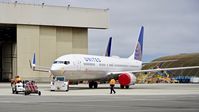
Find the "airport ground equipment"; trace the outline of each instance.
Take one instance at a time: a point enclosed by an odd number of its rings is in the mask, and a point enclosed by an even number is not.
[[[199,77],[191,77],[190,82],[193,83],[199,83]]]
[[[69,82],[67,81],[65,81],[65,77],[63,76],[57,76],[52,78],[54,79],[51,81],[50,88],[51,91],[58,91],[56,90],[64,91],[68,91],[69,89]]]
[[[190,83],[191,79],[191,76],[178,76],[174,78],[176,79],[174,80],[178,80],[180,84],[181,83]]]
[[[12,80],[11,83],[12,93],[14,94],[18,94],[20,92],[24,92],[25,90],[25,86],[27,82],[30,82],[28,80],[18,81]]]
[[[12,84],[11,83],[12,91],[13,94],[18,94],[20,92],[24,92],[25,91],[24,84],[21,82]]]
[[[41,93],[38,89],[37,85],[36,85],[35,81],[30,81],[26,83],[25,88],[25,92],[24,90],[25,95],[28,95],[32,93],[38,94],[40,97]]]

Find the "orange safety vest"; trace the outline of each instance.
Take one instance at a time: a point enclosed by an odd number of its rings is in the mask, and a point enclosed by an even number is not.
[[[116,82],[115,79],[111,79],[109,83],[111,85],[115,85]]]
[[[21,77],[20,79],[19,77],[15,79],[15,83],[17,83],[21,81]]]

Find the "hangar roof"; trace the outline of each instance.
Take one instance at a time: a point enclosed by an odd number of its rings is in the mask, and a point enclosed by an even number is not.
[[[7,24],[18,24],[37,25],[60,26],[69,27],[77,27],[94,28],[98,28],[103,29],[108,28],[108,11],[105,9],[98,9],[84,8],[80,8],[68,6],[64,7],[65,6],[52,6],[40,5],[36,5],[13,3],[0,3],[0,23]]]

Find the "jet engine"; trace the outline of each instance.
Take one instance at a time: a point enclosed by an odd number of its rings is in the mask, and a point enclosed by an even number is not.
[[[130,85],[134,85],[136,81],[136,78],[134,74],[130,73],[123,73],[119,75],[118,80],[120,84],[120,87],[123,88],[124,88],[124,87],[128,89]]]

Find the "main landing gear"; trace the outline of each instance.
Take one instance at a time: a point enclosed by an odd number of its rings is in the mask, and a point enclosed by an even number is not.
[[[129,85],[123,86],[125,85],[120,85],[121,90],[122,89],[127,88],[125,89],[129,89]]]
[[[96,81],[92,81],[90,82],[89,83],[89,88],[97,88],[98,87],[98,83]]]

